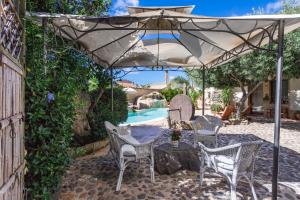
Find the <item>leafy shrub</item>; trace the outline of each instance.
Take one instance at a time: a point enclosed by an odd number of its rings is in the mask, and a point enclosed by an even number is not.
[[[90,68],[96,65],[84,55],[70,48],[67,43],[63,43],[60,39],[54,37],[50,27],[47,33],[47,37],[44,37],[44,31],[40,25],[26,18],[25,37],[26,35],[26,69],[25,110],[26,114],[25,131],[26,161],[27,173],[25,177],[25,184],[28,194],[28,199],[52,199],[55,192],[56,191],[63,173],[70,160],[70,145],[72,138],[72,126],[75,114],[75,109],[74,96],[81,90],[87,88],[87,80],[89,80],[91,74],[103,82],[101,78],[101,74],[105,75],[97,65],[96,69],[100,72],[97,77],[96,72],[92,73]],[[99,15],[108,8],[109,0],[78,3],[77,1],[60,1],[59,5],[53,1],[40,1],[28,0],[25,5],[29,11],[40,12],[46,12],[91,15],[94,14]],[[48,52],[43,52],[45,46]]]
[[[69,150],[73,135],[72,132],[72,126],[75,115],[76,104],[74,100],[79,91],[87,87],[89,68],[84,66],[89,66],[89,59],[85,56],[73,50],[58,47],[53,51],[49,48],[47,59],[44,60],[43,46],[44,40],[41,36],[43,32],[42,28],[30,21],[26,21],[26,33],[27,47],[26,62],[27,66],[26,71],[25,104],[26,120],[25,125],[25,143],[27,152],[26,159],[28,171],[25,177],[25,183],[28,193],[28,199],[51,199],[53,194],[57,189],[63,173],[70,160]],[[51,42],[47,41],[48,45]]]
[[[214,112],[218,112],[222,111],[223,108],[221,104],[212,104],[211,107],[211,111]]]
[[[225,106],[226,106],[230,105],[231,99],[232,101],[233,93],[233,92],[231,88],[227,87],[223,89],[221,95],[222,101],[224,105]]]
[[[95,139],[96,140],[102,139],[106,137],[106,133],[105,129],[104,124],[105,121],[109,121],[114,124],[119,124],[120,122],[124,122],[127,120],[128,114],[128,104],[126,94],[121,88],[114,88],[114,112],[112,116],[111,107],[111,92],[110,88],[106,88],[99,102],[89,114],[88,116],[89,122],[91,128],[91,132]],[[95,99],[97,95],[97,91],[93,91],[92,93],[91,91],[91,99]]]
[[[163,96],[164,94],[164,96],[169,103],[170,101],[170,100],[178,94],[182,94],[183,92],[181,89],[177,88],[175,89],[167,88],[160,91],[160,92]]]
[[[196,105],[197,107],[197,100],[201,95],[202,97],[202,92],[194,90],[193,90],[189,92],[189,96],[190,96],[195,107]]]

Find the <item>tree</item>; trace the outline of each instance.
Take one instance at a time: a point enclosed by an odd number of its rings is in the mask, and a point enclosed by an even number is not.
[[[190,88],[191,88],[190,83],[187,79],[181,76],[178,76],[176,77],[170,81],[168,86],[172,88],[178,88],[182,89],[184,94],[186,94]]]
[[[276,56],[275,52],[268,52],[260,50],[256,50],[230,62],[215,68],[210,69],[205,72],[206,82],[207,85],[219,88],[232,87],[240,87],[243,94],[241,99],[237,104],[237,113],[239,117],[240,114],[245,105],[244,105],[249,96],[265,81],[271,78],[272,80],[275,76],[276,60]],[[285,35],[284,61],[283,72],[285,78],[298,78],[300,75],[299,61],[300,63],[300,29]],[[296,7],[292,4],[286,4],[282,12],[289,13],[299,12],[300,7]],[[196,70],[195,72],[187,71],[187,74],[193,79],[202,80],[202,70]],[[271,49],[276,49],[278,45],[273,44]],[[246,89],[247,85],[250,89],[247,93]]]

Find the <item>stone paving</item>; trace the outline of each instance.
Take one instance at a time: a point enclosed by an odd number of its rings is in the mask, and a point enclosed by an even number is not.
[[[91,156],[75,160],[70,166],[63,177],[60,196],[60,199],[66,200],[70,199],[128,200],[151,199],[159,200],[192,199],[217,199],[229,199],[229,188],[224,179],[216,174],[211,173],[205,175],[204,184],[201,188],[198,183],[198,173],[183,170],[171,175],[163,175],[155,174],[156,182],[151,184],[150,179],[150,173],[147,163],[131,164],[125,171],[121,191],[115,193],[116,182],[118,174],[118,169],[109,156]],[[256,162],[255,173],[255,186],[258,199],[271,199],[272,159],[273,123],[263,119],[256,119],[248,125],[238,125],[222,127],[220,131],[219,140],[221,145],[225,145],[232,139],[239,141],[264,140],[265,142],[261,149]],[[283,121],[283,127],[281,131],[281,146],[279,183],[279,199],[300,199],[300,146],[298,143],[300,140],[300,123],[293,121]],[[240,181],[237,190],[239,199],[251,199],[251,193],[246,182]],[[169,140],[169,131],[165,130],[158,140],[156,146]],[[188,143],[192,143],[192,133],[189,131],[184,131],[182,140]]]

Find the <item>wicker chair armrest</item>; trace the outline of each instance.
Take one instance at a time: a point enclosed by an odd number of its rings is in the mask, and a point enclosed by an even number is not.
[[[215,134],[217,135],[221,127],[222,126],[216,126],[214,129]]]
[[[230,152],[234,151],[234,150],[239,148],[241,144],[240,143],[227,146],[223,147],[215,148],[209,148],[204,145],[200,142],[198,144],[201,150],[202,150],[208,153],[209,154],[227,154],[225,153]]]
[[[148,146],[152,146],[154,144],[155,140],[151,140],[143,143],[137,144],[131,144],[135,147],[139,147]]]
[[[153,145],[154,141],[155,140],[151,140],[144,143],[140,143],[136,144],[138,143],[133,143],[125,138],[126,137],[118,137],[120,136],[117,137],[119,141],[122,145],[127,144],[128,144],[134,147],[135,148],[141,147],[142,148],[146,146],[150,146]]]

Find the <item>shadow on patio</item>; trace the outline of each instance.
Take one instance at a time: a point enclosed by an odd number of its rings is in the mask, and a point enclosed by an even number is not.
[[[171,175],[161,175],[155,173],[156,182],[153,185],[150,181],[150,172],[147,164],[131,164],[125,171],[121,191],[115,192],[116,183],[118,174],[118,168],[109,156],[104,156],[100,157],[92,157],[85,159],[79,159],[74,161],[65,174],[63,180],[61,190],[61,199],[92,199],[115,200],[152,199],[229,199],[229,189],[228,185],[223,178],[215,174],[206,174],[203,187],[200,188],[197,178],[198,173],[184,170]],[[279,179],[280,183],[279,190],[279,199],[300,199],[300,154],[291,149],[282,146],[280,160],[280,172]],[[254,173],[256,182],[255,186],[258,199],[271,199],[272,159],[272,144],[265,140],[258,156]],[[221,146],[225,145],[232,139],[239,141],[244,141],[261,140],[261,138],[253,134],[227,134],[223,132],[228,127],[224,127],[221,131],[219,138]],[[240,181],[238,187],[238,195],[240,199],[251,199],[251,192],[246,182]],[[189,131],[184,131],[182,140],[186,142],[192,142],[192,133]],[[165,132],[157,142],[162,143],[169,139],[169,133]]]

